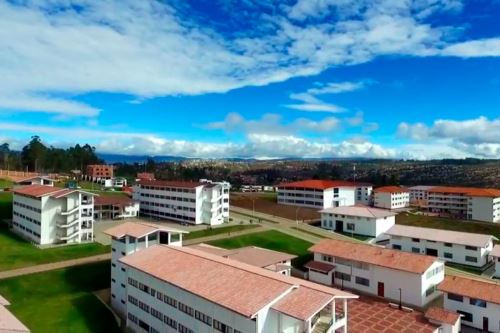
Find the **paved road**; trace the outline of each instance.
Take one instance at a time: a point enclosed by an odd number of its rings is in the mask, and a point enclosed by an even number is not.
[[[64,261],[52,263],[44,264],[33,266],[23,268],[0,272],[0,279],[4,279],[14,277],[25,275],[53,270],[86,264],[99,262],[111,259],[111,253],[107,253],[109,254],[105,254]]]

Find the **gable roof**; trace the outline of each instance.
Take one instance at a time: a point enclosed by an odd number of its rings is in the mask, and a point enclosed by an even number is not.
[[[433,320],[437,322],[444,323],[451,325],[455,325],[458,320],[459,320],[460,316],[459,314],[442,308],[434,307],[430,307],[425,313],[425,317],[430,320]]]
[[[427,271],[433,263],[439,260],[435,257],[424,255],[411,253],[365,244],[339,240],[329,239],[325,239],[309,248],[309,251],[346,259],[370,264],[407,272],[421,274]]]
[[[394,216],[398,214],[388,210],[375,208],[369,206],[359,205],[354,205],[352,206],[344,206],[328,208],[321,210],[320,213],[340,214],[343,215],[364,217],[371,218],[381,218],[385,217]]]
[[[319,285],[303,280],[286,276],[240,262],[191,248],[160,245],[155,245],[120,259],[122,263],[205,299],[250,318],[254,317],[259,311],[280,297],[284,297],[272,308],[302,320],[306,320],[324,307],[327,303],[335,298],[357,298],[355,295],[332,288]],[[297,307],[297,296],[300,296],[301,306]],[[298,295],[294,290],[300,290]]]
[[[441,186],[435,187],[429,190],[429,193],[440,193],[457,194],[461,194],[466,196],[477,197],[488,197],[495,198],[500,197],[500,189],[486,188],[462,187],[454,187]]]
[[[493,303],[500,304],[500,284],[498,284],[477,279],[472,279],[456,276],[446,276],[443,282],[439,283],[438,290],[445,292],[482,300]]]
[[[55,198],[60,198],[75,192],[83,193],[94,196],[97,196],[97,194],[80,190],[78,189],[73,189],[61,188],[50,186],[45,185],[33,184],[34,185],[29,185],[18,187],[13,189],[13,193],[21,195],[33,197],[38,198],[40,197],[51,196]]]
[[[398,186],[385,186],[383,187],[375,188],[374,191],[376,193],[403,193],[408,192],[410,191],[406,188]]]
[[[180,233],[189,233],[186,231],[180,230],[159,225],[152,224],[144,222],[127,222],[111,228],[102,232],[115,238],[121,238],[127,235],[137,238],[143,237],[154,232],[158,231],[162,231]]]
[[[497,240],[497,238],[491,235],[471,233],[453,231],[449,230],[438,229],[401,225],[395,225],[385,232],[388,235],[422,239],[440,242],[452,243],[457,244],[470,246],[483,247],[487,246],[492,240]]]
[[[299,188],[314,189],[321,190],[325,190],[330,188],[339,187],[356,187],[359,185],[353,182],[340,180],[314,180],[307,180],[285,183],[279,184],[277,188],[292,188],[290,187]]]
[[[500,259],[500,245],[495,245],[493,249],[489,254],[490,256],[499,257]]]

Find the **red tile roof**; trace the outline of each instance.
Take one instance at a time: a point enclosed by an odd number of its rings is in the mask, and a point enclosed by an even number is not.
[[[442,308],[435,307],[431,307],[426,311],[425,316],[428,319],[443,323],[445,323],[451,325],[455,325],[458,320],[459,320],[460,316],[458,313],[453,312],[446,310]]]
[[[443,282],[439,283],[438,289],[444,292],[455,294],[478,299],[493,303],[500,304],[500,284],[493,283],[488,281],[455,276],[446,276]]]
[[[359,184],[348,181],[338,180],[302,180],[304,181],[299,181],[287,183],[283,183],[277,186],[280,188],[288,188],[292,187],[301,188],[314,189],[323,190],[336,187],[355,187]]]
[[[312,260],[313,261],[310,261],[303,267],[318,271],[322,272],[327,273],[331,271],[335,268],[335,265],[330,264],[316,261]]]
[[[451,187],[441,186],[439,187],[434,187],[427,192],[432,193],[439,193],[458,194],[462,194],[467,196],[476,197],[490,197],[495,198],[500,197],[500,189],[484,188],[462,187]]]
[[[288,314],[300,319],[305,320],[323,308],[326,302],[331,301],[335,298],[357,298],[355,295],[300,279],[277,274],[268,270],[187,247],[176,247],[161,245],[156,245],[119,259],[122,263],[208,300],[250,318],[263,308],[285,294],[289,293],[275,305],[278,311],[284,311]],[[293,289],[303,289],[300,294],[290,293]],[[301,304],[297,307],[297,295],[301,296]]]
[[[94,200],[94,204],[95,206],[106,205],[116,205],[125,206],[132,205],[135,201],[132,199],[128,197],[124,196],[113,196],[115,195],[106,196],[102,196],[96,197]]]
[[[379,193],[403,193],[408,192],[410,191],[406,188],[397,186],[383,186],[385,187],[381,187],[374,189],[374,192]]]
[[[356,261],[413,273],[421,274],[428,270],[432,264],[438,260],[436,257],[411,253],[365,244],[351,242],[331,239],[325,239],[309,248],[309,251]]]
[[[205,184],[200,182],[178,181],[177,181],[155,180],[142,180],[138,182],[138,184],[143,185],[150,186],[167,187],[188,188],[195,188],[199,186],[204,185]]]
[[[158,225],[148,223],[144,222],[126,222],[126,223],[107,229],[103,232],[108,235],[117,238],[121,238],[127,235],[132,237],[139,238],[154,232],[161,230],[168,232],[183,233],[188,233],[188,232],[180,230]]]
[[[82,192],[90,195],[97,196],[97,194],[91,193],[76,189],[72,189],[60,188],[51,186],[34,184],[35,185],[31,185],[23,186],[13,189],[13,193],[26,196],[35,197],[35,198],[47,196],[51,196],[55,198],[59,198],[75,192]]]

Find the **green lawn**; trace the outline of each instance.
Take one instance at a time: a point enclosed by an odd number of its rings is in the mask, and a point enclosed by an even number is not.
[[[242,225],[236,225],[223,227],[211,228],[190,232],[182,237],[186,240],[205,237],[217,235],[227,233],[242,231],[257,228],[261,225],[251,224],[246,224]]]
[[[110,284],[110,265],[109,261],[99,263],[75,267],[3,280],[0,280],[0,294],[6,298],[12,305],[8,307],[32,332],[120,332],[111,313],[97,298],[92,292],[97,290],[109,288]]]
[[[495,236],[500,239],[500,225],[498,224],[483,222],[479,222],[465,221],[441,217],[434,217],[404,213],[401,213],[396,216],[396,223],[406,225],[422,227],[441,229],[465,232],[485,234],[490,234]]]
[[[9,180],[5,179],[1,178],[3,179],[0,179],[0,189],[7,188],[12,188],[13,182]]]
[[[106,253],[110,253],[110,246],[106,246],[96,243],[85,244],[45,249],[39,249],[12,233],[5,224],[0,224],[0,271],[9,270],[34,265],[72,259]]]
[[[12,193],[10,192],[0,192],[0,222],[4,219],[11,219],[12,217]]]
[[[256,246],[269,249],[296,255],[299,256],[291,263],[298,268],[302,268],[305,263],[312,259],[313,255],[306,250],[314,244],[303,240],[274,230],[267,231],[255,233],[209,242],[209,244],[223,248],[232,249],[247,246]]]

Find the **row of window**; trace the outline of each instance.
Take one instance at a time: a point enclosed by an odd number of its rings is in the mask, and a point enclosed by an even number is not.
[[[444,265],[441,265],[431,270],[426,273],[426,278],[429,279],[438,274],[439,274],[444,271]]]
[[[178,214],[168,213],[166,212],[143,208],[141,206],[141,214],[152,215],[169,218],[171,218],[189,221],[195,221],[195,217],[190,216],[186,216]]]
[[[467,256],[466,254],[465,259],[465,261],[468,262],[472,263],[476,263],[478,262],[478,258],[473,256]],[[447,259],[453,259],[453,253],[447,252],[443,252],[443,257]],[[411,252],[420,254],[421,252],[420,248],[415,247],[411,247]],[[402,248],[402,246],[398,244],[394,244],[393,243],[392,248],[396,250],[401,250]]]
[[[321,207],[323,206],[323,204],[322,202],[318,202],[299,200],[292,200],[288,199],[282,200],[284,199],[279,199],[278,202],[281,203],[299,204],[304,205],[309,205]]]
[[[42,237],[41,236],[40,234],[23,225],[18,223],[14,221],[12,224],[19,229],[25,232],[26,233],[36,236],[38,238]]]
[[[41,222],[23,214],[21,214],[15,211],[13,211],[13,215],[23,219],[27,221],[37,225],[40,226],[41,224]]]
[[[469,304],[472,305],[484,308],[488,307],[487,306],[487,302],[483,300],[473,298],[469,298]],[[447,299],[462,303],[463,303],[464,299],[465,298],[461,295],[450,293],[447,294]]]
[[[282,196],[295,197],[310,198],[323,199],[323,195],[321,194],[313,194],[295,193],[280,193],[277,195]]]
[[[154,202],[148,202],[146,201],[141,203],[141,204],[146,206],[161,207],[167,208],[169,209],[173,209],[174,211],[178,210],[182,211],[186,211],[195,212],[195,208],[188,207],[184,206],[179,206],[166,204]]]
[[[30,210],[39,213],[41,213],[41,209],[40,208],[36,208],[26,204],[22,203],[23,202],[14,201],[13,204],[13,206],[15,206]]]
[[[172,192],[187,193],[195,193],[195,189],[179,188],[172,187],[156,186],[141,185],[141,189],[149,190],[166,191]]]
[[[154,194],[145,193],[141,193],[140,196],[143,197],[154,198],[168,200],[177,201],[190,202],[194,203],[195,201],[195,199],[191,198],[187,198],[179,197],[169,196]]]
[[[130,277],[128,279],[128,284],[150,295],[188,315],[202,322],[218,331],[225,333],[241,333],[241,332],[195,309],[161,292],[147,286]],[[151,314],[155,317],[161,320],[162,313],[155,309],[151,308]],[[137,300],[129,295],[129,302],[141,308],[141,302]],[[167,319],[163,315],[165,323],[172,327],[177,328],[172,326],[174,321],[167,317],[172,325],[167,323]],[[179,323],[179,332],[181,332],[181,328]],[[148,306],[147,311],[143,309],[144,311],[149,312],[149,308]],[[189,333],[193,331],[185,331]]]

